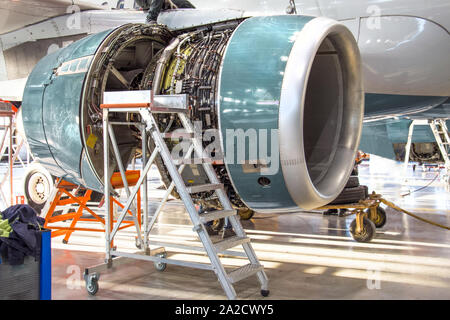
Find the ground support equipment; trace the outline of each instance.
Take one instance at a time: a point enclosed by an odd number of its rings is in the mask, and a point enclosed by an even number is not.
[[[446,190],[450,192],[450,139],[446,122],[447,119],[431,119],[429,120],[413,120],[410,125],[409,130],[407,143],[405,147],[404,174],[406,174],[406,170],[408,165],[410,156],[412,140],[415,126],[424,125],[429,125],[441,153],[442,157],[444,161],[445,170],[444,179]],[[405,179],[405,183],[407,182]]]
[[[123,210],[111,231],[107,230],[105,235],[106,241],[106,257],[105,264],[85,269],[86,288],[91,295],[98,291],[99,272],[113,266],[116,262],[123,258],[143,260],[153,262],[158,270],[162,271],[169,264],[214,271],[227,297],[234,300],[237,296],[233,284],[256,274],[260,284],[260,293],[264,296],[269,296],[268,279],[263,267],[260,263],[240,222],[239,218],[215,172],[212,159],[208,158],[203,148],[202,142],[194,133],[194,127],[186,113],[189,111],[186,95],[169,95],[159,96],[155,95],[150,99],[153,103],[136,103],[110,102],[100,106],[103,110],[104,145],[104,167],[105,177],[109,176],[110,149],[111,145],[121,173],[124,171],[112,126],[126,123],[115,123],[109,120],[110,114],[118,112],[139,113],[143,122],[133,124],[141,131],[143,164],[140,178],[133,191],[126,187],[128,198],[124,211],[128,209],[136,194],[137,187],[143,186],[143,230],[137,229],[138,238],[137,245],[141,252],[133,254],[119,251],[111,245],[122,223],[126,214]],[[158,217],[162,213],[162,209],[175,187],[189,215],[194,230],[197,234],[210,261],[210,264],[198,263],[169,259],[164,248],[159,248],[155,251],[150,250],[149,235]],[[153,113],[170,113],[179,118],[189,137],[190,145],[189,149],[182,159],[173,159],[168,147],[164,139],[170,139],[170,133],[161,133]],[[150,167],[159,153],[170,175],[172,182],[158,208],[151,218],[148,213],[147,180]],[[192,154],[201,163],[210,180],[210,184],[194,186],[186,186],[181,174],[186,165],[190,163]],[[222,210],[199,214],[191,196],[193,194],[210,190],[215,192],[222,205]],[[213,243],[204,224],[223,218],[228,218],[236,235]],[[223,254],[234,256],[243,256],[249,260],[248,264],[230,271],[226,270],[219,257]],[[152,242],[153,246],[181,248],[191,250],[198,250],[198,247],[179,245],[174,246],[172,243]],[[149,159],[147,159],[147,133],[156,145]],[[227,250],[238,246],[243,246],[244,253]],[[105,195],[111,192],[109,184],[105,182]],[[122,95],[131,95],[136,92],[126,92]],[[107,203],[106,211],[110,210]]]
[[[348,210],[353,209],[349,214],[356,214],[356,217],[350,225],[350,232],[354,240],[361,242],[370,242],[374,237],[376,232],[376,228],[380,228],[384,226],[386,222],[386,212],[381,206],[380,208],[381,198],[378,194],[372,193],[367,199],[361,200],[357,203],[328,205],[317,209],[319,210],[338,209],[343,209]]]
[[[450,231],[450,227],[442,225],[432,221],[425,219],[397,206],[393,203],[385,199],[380,195],[372,192],[367,199],[361,200],[357,203],[345,204],[329,205],[318,208],[317,210],[340,209],[353,209],[346,216],[352,214],[356,214],[356,217],[350,225],[350,232],[354,240],[361,242],[370,242],[374,237],[376,233],[376,228],[382,228],[386,223],[387,219],[386,212],[380,205],[382,203],[387,206],[392,208],[397,211],[401,212],[421,221]]]
[[[73,231],[106,232],[106,228],[105,219],[100,216],[96,213],[88,206],[88,202],[91,200],[92,190],[82,188],[76,185],[58,178],[47,202],[42,211],[41,215],[45,220],[44,228],[54,230],[51,237],[64,236],[63,243],[67,244]],[[109,200],[109,208],[107,212],[109,212],[110,230],[114,221],[114,204],[123,209],[123,205],[119,201],[117,196],[110,195]],[[137,191],[136,215],[131,209],[127,211],[130,216],[135,217],[140,227],[141,224],[141,199],[140,190]],[[139,178],[140,171],[128,171],[125,173],[127,185],[135,185]],[[114,173],[111,179],[111,187],[116,190],[124,187],[124,184],[119,173]],[[103,227],[101,228],[81,228],[76,226],[79,221],[86,222],[99,222]],[[121,229],[132,227],[135,221],[125,221]],[[57,222],[71,220],[70,226],[55,225]],[[93,217],[84,217],[87,214]]]

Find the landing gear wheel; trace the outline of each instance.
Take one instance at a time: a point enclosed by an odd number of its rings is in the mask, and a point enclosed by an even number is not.
[[[166,269],[167,265],[166,263],[158,262],[154,262],[154,265],[157,271],[162,272]],[[165,258],[167,257],[167,253],[165,252],[157,254],[156,255],[156,256],[161,258]]]
[[[261,290],[261,292],[260,292],[263,297],[268,297],[270,293],[270,291],[268,290]]]
[[[89,294],[90,295],[95,296],[98,291],[99,287],[98,282],[98,277],[96,274],[92,274],[94,275],[87,276],[86,283],[86,289]]]
[[[33,162],[27,169],[24,175],[23,184],[23,193],[25,197],[27,205],[30,205],[39,215],[49,197],[54,181],[53,178],[47,170],[43,166],[36,162]]]
[[[376,228],[381,228],[385,225],[387,220],[386,216],[386,212],[385,209],[379,206],[377,208],[377,217],[373,220],[371,221],[375,224]]]
[[[248,208],[240,208],[242,209],[238,209],[238,215],[240,216],[241,220],[250,220],[254,215],[256,213],[252,210]]]
[[[374,238],[376,230],[376,226],[375,225],[372,221],[367,218],[363,218],[363,229],[360,233],[356,233],[356,219],[353,220],[350,225],[350,232],[352,236],[353,239],[358,242],[369,242]]]

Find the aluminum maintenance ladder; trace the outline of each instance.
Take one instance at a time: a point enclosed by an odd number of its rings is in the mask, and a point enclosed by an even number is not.
[[[446,166],[447,171],[450,170],[450,161],[449,157],[450,147],[450,140],[446,123],[446,120],[442,119],[436,119],[429,122],[430,126],[434,135],[436,141],[438,145],[445,163],[445,168]]]
[[[442,156],[444,160],[445,168],[444,180],[447,191],[449,191],[450,189],[450,139],[446,123],[446,119],[434,119],[430,120],[413,120],[409,128],[408,140],[405,149],[404,172],[406,175],[406,170],[409,162],[409,158],[411,149],[412,139],[415,126],[422,125],[429,125],[433,133],[436,142],[438,146]]]
[[[189,267],[210,270],[215,272],[222,287],[229,299],[236,299],[236,294],[233,284],[256,274],[261,287],[261,296],[269,296],[268,278],[254,251],[237,215],[214,169],[212,161],[203,149],[202,141],[194,133],[194,127],[187,115],[188,110],[187,95],[154,96],[153,104],[145,103],[150,95],[150,91],[141,91],[144,97],[144,103],[139,98],[130,98],[130,102],[122,102],[123,97],[129,95],[139,95],[138,91],[121,93],[114,92],[106,99],[108,93],[105,93],[105,103],[101,107],[103,111],[105,177],[109,177],[109,145],[106,141],[111,141],[119,168],[122,173],[124,169],[120,159],[120,155],[109,118],[110,112],[133,112],[138,113],[142,116],[141,130],[143,145],[143,166],[141,177],[133,191],[127,191],[128,200],[110,234],[106,229],[106,260],[108,268],[112,266],[113,261],[112,257],[122,257],[150,261],[154,262],[157,269],[164,270],[166,264],[174,264]],[[210,264],[198,263],[169,259],[164,251],[160,249],[149,251],[149,235],[164,205],[174,188],[177,190],[201,242],[204,250],[209,258]],[[111,242],[119,228],[136,194],[136,189],[143,185],[143,200],[144,206],[143,233],[137,228],[138,237],[136,245],[142,252],[134,254],[119,251],[111,247]],[[149,222],[147,196],[147,175],[152,164],[158,154],[161,155],[172,181],[155,213]],[[170,138],[172,133],[161,133],[153,113],[163,113],[176,115],[180,120],[190,141],[189,149],[182,159],[173,159],[170,151],[164,139]],[[181,174],[186,165],[191,163],[193,153],[196,163],[201,163],[209,179],[209,184],[193,186],[186,186]],[[190,195],[206,191],[214,191],[222,205],[222,210],[199,214]],[[213,243],[205,227],[205,223],[224,218],[228,218],[236,235]],[[221,254],[245,257],[249,263],[230,272],[226,270],[220,259]],[[89,285],[95,291],[98,279],[97,267],[86,269],[85,276],[87,288],[89,293]],[[147,162],[146,156],[147,150],[147,133],[148,131],[156,146]],[[244,253],[228,250],[242,245]],[[110,192],[110,185],[105,180],[105,195]],[[168,243],[169,247],[194,249],[183,245],[173,246]],[[153,244],[165,246],[163,242],[151,242]]]
[[[445,164],[445,173],[444,175],[445,187],[447,191],[450,191],[450,161],[449,157],[450,147],[450,140],[446,123],[446,119],[435,119],[431,120],[429,124],[439,148]]]

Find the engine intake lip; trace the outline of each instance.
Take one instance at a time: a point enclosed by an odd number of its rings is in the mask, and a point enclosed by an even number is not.
[[[311,20],[296,36],[295,41],[287,62],[281,91],[279,121],[279,138],[281,166],[287,188],[292,198],[298,206],[304,209],[313,209],[327,204],[335,199],[343,189],[352,169],[360,139],[364,109],[364,96],[361,72],[361,64],[358,46],[351,32],[343,25],[331,19],[321,17]],[[332,45],[338,56],[337,74],[341,77],[342,81],[336,84],[338,88],[337,96],[339,100],[337,113],[340,117],[335,127],[335,140],[330,146],[330,161],[320,176],[311,177],[312,164],[307,162],[310,155],[305,150],[305,121],[311,120],[305,114],[305,109],[315,107],[306,104],[309,83],[315,59],[319,50],[325,41]],[[316,111],[322,111],[319,106]]]

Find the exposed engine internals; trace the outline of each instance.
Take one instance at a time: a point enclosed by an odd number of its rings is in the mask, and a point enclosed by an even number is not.
[[[190,117],[192,121],[201,121],[203,131],[218,128],[217,99],[218,75],[226,45],[239,22],[228,23],[177,34],[173,33],[161,26],[138,25],[118,31],[103,47],[106,52],[101,57],[96,69],[89,78],[91,91],[86,94],[87,114],[84,115],[86,140],[92,133],[101,141],[102,133],[102,113],[98,107],[101,103],[103,92],[110,91],[143,90],[153,90],[154,94],[187,94],[191,112]],[[140,135],[135,127],[116,126],[116,134],[122,155],[122,159],[125,164],[129,163],[134,156],[140,156]],[[215,168],[235,207],[245,207],[232,187],[223,163],[218,163]],[[206,177],[201,166],[191,165],[183,175],[187,184],[201,184]],[[174,131],[182,126],[174,115],[157,115],[161,132]],[[102,144],[99,140],[93,149],[88,150],[98,173],[103,173]],[[216,197],[212,191],[199,194],[195,200],[206,207],[216,207]],[[157,156],[156,162],[165,186],[170,185],[170,177],[160,156]],[[135,121],[139,116],[134,114],[128,114],[126,119],[113,119],[119,121]],[[174,147],[178,140],[171,140],[169,146]],[[153,141],[149,141],[150,151]],[[110,162],[115,166],[113,157]]]

